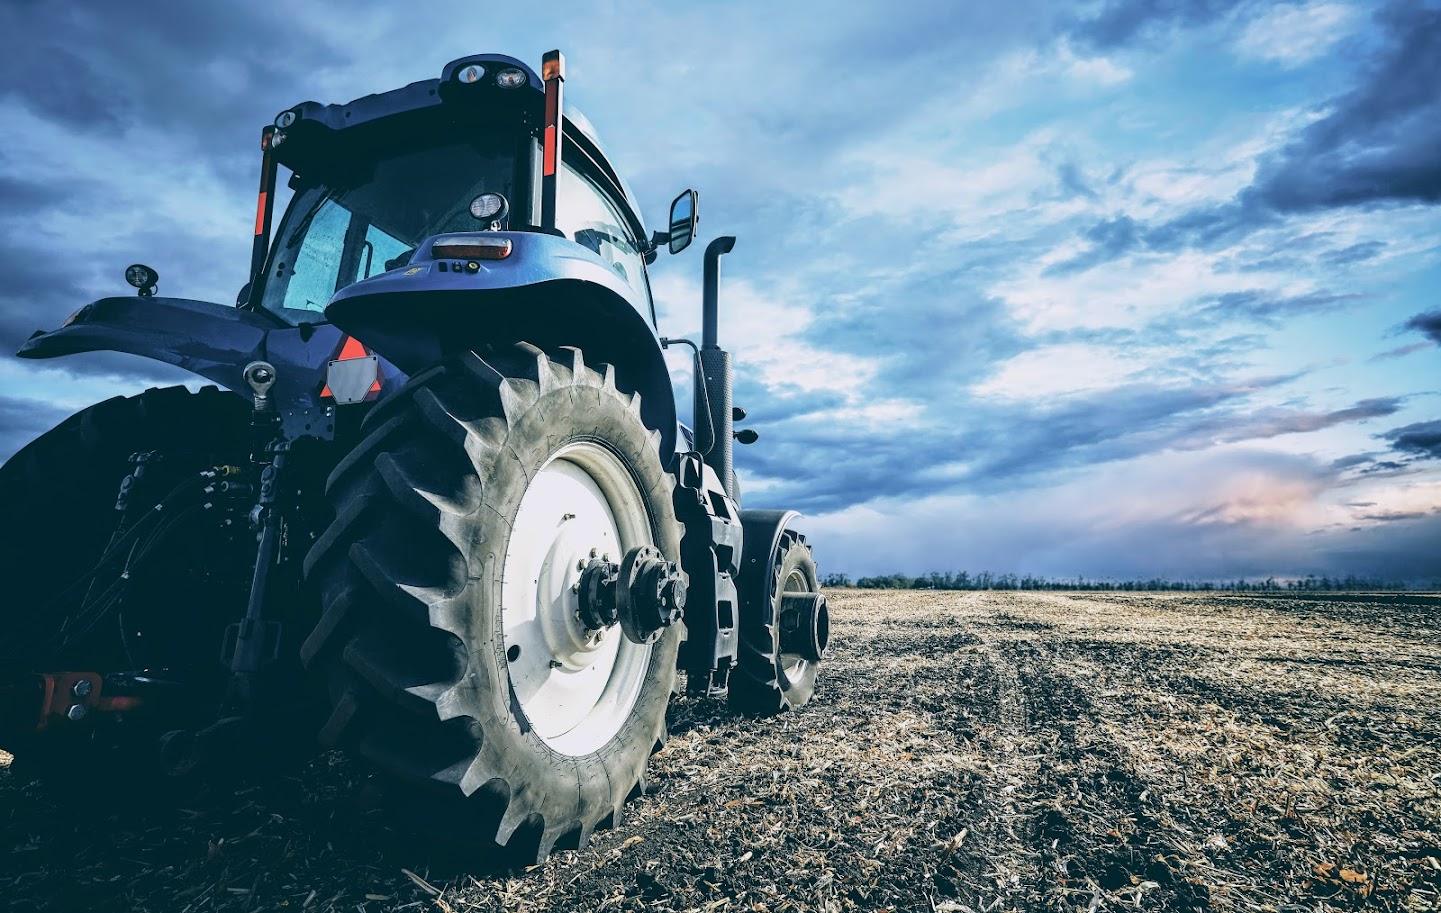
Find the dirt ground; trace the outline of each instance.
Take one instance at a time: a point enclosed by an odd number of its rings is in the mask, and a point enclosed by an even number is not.
[[[9,773],[0,776],[0,896],[11,910],[294,911],[687,910],[710,911],[1298,910],[1437,910],[1441,899],[1441,596],[1237,597],[1164,594],[833,592],[834,641],[816,700],[799,712],[769,722],[748,720],[702,703],[676,700],[668,746],[653,759],[649,794],[630,803],[627,819],[582,851],[562,851],[531,871],[498,871],[488,860],[442,853],[390,829],[353,764],[332,754],[282,783],[204,794],[180,809],[77,815]]]

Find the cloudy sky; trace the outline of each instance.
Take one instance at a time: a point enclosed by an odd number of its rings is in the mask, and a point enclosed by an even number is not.
[[[233,4],[6,1],[0,11],[8,52],[0,63],[0,348],[6,353],[92,298],[125,292],[121,270],[138,259],[159,269],[164,293],[231,303],[248,267],[259,128],[295,101],[338,102],[436,75],[448,59],[493,50],[531,60],[558,46],[569,60],[567,98],[594,121],[655,225],[673,194],[690,185],[702,191],[701,244],[652,271],[665,334],[699,334],[700,247],[717,233],[740,236],[724,268],[722,340],[738,354],[738,397],[762,440],[738,453],[748,506],[796,506],[811,515],[822,570],[855,574],[970,568],[1052,575],[1214,577],[1356,573],[1441,581],[1441,6],[1434,2],[1237,2],[1233,0],[1105,0],[1089,3],[637,3],[440,5],[299,2]],[[131,356],[93,355],[46,363],[24,362],[0,356],[0,457],[91,401],[185,376]]]

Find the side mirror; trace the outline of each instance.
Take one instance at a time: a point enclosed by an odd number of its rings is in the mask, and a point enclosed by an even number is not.
[[[675,254],[685,249],[694,238],[698,221],[698,192],[688,189],[677,197],[672,203],[670,209],[668,246],[671,254]]]

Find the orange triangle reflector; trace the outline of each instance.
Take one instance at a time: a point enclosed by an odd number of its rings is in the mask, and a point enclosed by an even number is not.
[[[343,361],[366,358],[373,354],[356,338],[347,335],[343,337],[342,346],[333,361]],[[382,379],[378,376],[369,389],[369,394],[378,394],[382,389]],[[334,394],[331,390],[329,384],[325,383],[321,392],[321,397],[334,398]],[[367,399],[373,398],[367,395]]]

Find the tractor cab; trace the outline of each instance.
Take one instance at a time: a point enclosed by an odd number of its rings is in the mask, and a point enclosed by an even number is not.
[[[425,240],[444,234],[483,232],[539,232],[558,235],[585,247],[621,280],[631,305],[653,322],[653,307],[645,266],[656,246],[647,236],[633,194],[610,165],[590,124],[575,110],[559,115],[560,64],[547,82],[519,60],[501,55],[476,55],[448,63],[440,77],[335,106],[306,102],[281,112],[262,138],[266,157],[257,218],[257,254],[266,258],[242,296],[242,306],[262,309],[291,324],[324,322],[326,308],[335,294],[353,284],[408,265]],[[285,165],[294,194],[271,247],[265,252],[277,165]],[[553,212],[546,212],[547,185],[552,185]]]

